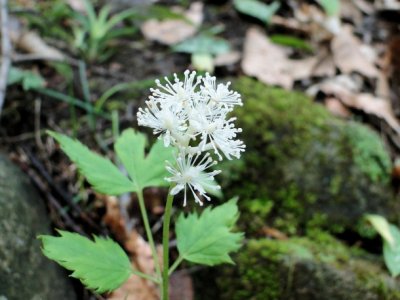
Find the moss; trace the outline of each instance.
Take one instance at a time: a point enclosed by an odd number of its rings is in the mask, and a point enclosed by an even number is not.
[[[303,232],[310,221],[314,223],[319,218],[319,226],[334,232],[339,232],[354,225],[356,220],[366,212],[371,212],[389,216],[397,206],[391,194],[388,181],[390,165],[390,159],[378,136],[365,126],[352,122],[346,122],[332,117],[324,107],[314,103],[303,94],[266,86],[252,79],[244,77],[234,82],[234,88],[240,92],[244,100],[244,106],[235,111],[239,127],[243,128],[242,137],[248,147],[240,162],[228,162],[223,165],[222,186],[228,197],[239,195],[243,214],[242,225],[248,232],[253,233],[261,226],[266,223],[288,233]],[[251,208],[258,207],[257,211],[262,211],[261,205],[268,202],[268,209],[255,217]],[[325,219],[320,219],[321,214]]]
[[[225,267],[217,282],[220,292],[216,298],[223,300],[227,299],[232,300],[250,299],[255,300],[305,299],[332,300],[338,299],[354,300],[365,299],[369,300],[400,299],[400,286],[399,282],[389,277],[378,261],[370,257],[361,250],[347,247],[328,234],[320,231],[309,232],[310,237],[294,238],[287,240],[250,240],[246,246],[236,258],[237,267]]]

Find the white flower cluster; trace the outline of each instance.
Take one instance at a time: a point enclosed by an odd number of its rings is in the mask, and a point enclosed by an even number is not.
[[[139,109],[137,116],[139,125],[152,128],[155,134],[162,138],[166,147],[172,146],[178,149],[175,163],[167,162],[166,168],[173,175],[166,180],[177,184],[171,191],[172,196],[183,190],[184,194],[184,205],[186,205],[186,195],[188,189],[192,192],[197,203],[203,204],[198,194],[209,200],[205,192],[221,188],[215,183],[214,176],[221,172],[208,170],[217,163],[212,158],[209,151],[213,151],[221,161],[224,155],[229,161],[232,157],[240,158],[241,152],[245,151],[245,146],[241,140],[236,139],[237,134],[241,132],[241,128],[235,128],[234,122],[236,118],[228,118],[228,115],[236,105],[242,105],[241,96],[236,92],[229,90],[230,83],[224,84],[216,84],[216,78],[207,74],[203,77],[197,76],[195,72],[185,71],[182,82],[175,73],[173,83],[166,76],[164,85],[156,79],[157,89],[151,89],[152,94],[146,102],[147,107]]]

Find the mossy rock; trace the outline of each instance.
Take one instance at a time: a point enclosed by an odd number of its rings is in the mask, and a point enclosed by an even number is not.
[[[207,297],[223,300],[350,300],[393,300],[400,299],[400,281],[390,277],[378,258],[365,254],[360,250],[347,247],[329,235],[319,232],[313,239],[307,237],[284,240],[272,240],[268,239],[256,240],[250,240],[235,258],[236,266],[224,267],[213,272],[218,274],[214,295],[207,294]],[[200,292],[197,300],[205,299]]]
[[[391,161],[379,136],[371,129],[355,122],[346,122],[333,117],[322,105],[316,104],[303,94],[266,86],[252,79],[244,77],[234,82],[234,89],[241,93],[245,105],[235,110],[238,126],[243,128],[242,138],[248,147],[240,160],[223,163],[222,181],[223,189],[227,196],[239,196],[243,214],[242,224],[246,224],[246,230],[251,232],[267,224],[291,234],[311,226],[325,228],[337,233],[348,227],[353,227],[357,220],[365,213],[376,213],[388,216],[397,207],[390,188],[390,177]]]

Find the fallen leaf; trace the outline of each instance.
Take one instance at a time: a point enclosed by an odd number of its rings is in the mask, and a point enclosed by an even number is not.
[[[152,287],[148,281],[141,278],[133,274],[122,286],[110,294],[106,299],[111,300],[159,300],[158,292],[156,288]],[[136,266],[134,263],[133,265],[134,269]]]
[[[39,56],[45,59],[62,61],[66,58],[62,52],[57,49],[53,47],[48,45],[37,33],[30,31],[25,31],[22,26],[18,19],[14,18],[10,18],[10,28],[9,32],[11,41],[14,45],[14,48],[18,48],[28,53]]]
[[[281,86],[287,89],[292,88],[294,81],[299,80],[326,73],[330,74],[334,73],[335,68],[329,65],[329,57],[319,56],[310,57],[302,59],[292,59],[288,58],[289,53],[287,48],[272,43],[262,30],[253,26],[247,31],[244,45],[243,58],[241,66],[246,75],[253,76],[257,78],[261,81],[267,84]],[[321,64],[324,60],[328,60],[326,64],[322,70]]]
[[[334,97],[329,97],[325,99],[325,105],[326,107],[333,115],[344,118],[348,118],[351,116],[351,112],[341,101]]]
[[[383,120],[398,134],[400,134],[400,123],[395,116],[390,102],[389,100],[375,96],[372,94],[364,93],[360,93],[361,85],[354,80],[353,81],[349,75],[342,75],[334,78],[326,80],[323,82],[308,89],[307,93],[313,95],[320,91],[327,95],[329,97],[334,97],[339,100],[347,107],[363,111],[367,114],[374,115]]]
[[[194,36],[197,31],[203,20],[203,4],[200,2],[194,2],[187,11],[182,14],[188,19],[186,20],[177,19],[165,20],[160,21],[153,19],[149,20],[143,23],[141,27],[141,30],[146,39],[154,41],[167,45],[173,45],[183,41],[190,37]]]
[[[348,26],[344,26],[341,31],[341,33],[335,36],[332,41],[331,48],[333,54],[333,58],[336,65],[343,74],[349,74],[353,72],[356,72],[370,78],[374,78],[378,76],[379,73],[378,70],[372,62],[368,58],[368,57],[362,49],[363,44],[361,43],[359,39],[354,36],[352,29]]]
[[[247,32],[245,38],[242,64],[242,69],[246,75],[253,76],[265,83],[273,85],[279,85],[288,89],[290,89],[293,85],[293,79],[291,75],[285,48],[274,44],[268,39],[263,31],[255,27],[251,27]]]
[[[240,61],[241,55],[242,54],[238,51],[229,51],[231,52],[224,53],[217,55],[214,59],[214,65],[217,66],[224,66],[231,65],[235,64]]]
[[[265,226],[261,228],[263,232],[266,236],[274,238],[278,240],[286,240],[288,239],[287,235],[277,229],[271,227]]]

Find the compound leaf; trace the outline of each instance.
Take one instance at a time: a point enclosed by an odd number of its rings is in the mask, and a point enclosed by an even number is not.
[[[44,235],[39,237],[43,244],[42,252],[50,259],[55,261],[65,268],[73,272],[71,276],[75,278],[80,279],[85,286],[99,293],[101,293],[115,290],[129,278],[132,273],[131,264],[128,257],[120,246],[109,238],[103,238],[94,236],[94,241],[77,234],[59,230],[60,236],[56,237]]]
[[[158,140],[153,146],[147,156],[145,158],[145,151],[146,139],[144,135],[136,132],[132,129],[126,129],[121,135],[116,142],[115,147],[115,151],[121,161],[124,165],[129,175],[133,181],[137,190],[152,186],[168,186],[169,184],[164,178],[169,174],[165,168],[165,160],[173,161],[173,149],[164,147],[162,140]]]
[[[62,149],[66,154],[78,167],[80,171],[97,192],[110,195],[117,195],[134,191],[134,185],[126,176],[122,174],[116,166],[109,160],[91,151],[84,145],[78,141],[61,134],[49,131],[48,133],[60,143]]]
[[[238,250],[241,246],[243,235],[242,233],[233,233],[232,230],[234,225],[238,218],[239,214],[237,204],[237,199],[233,199],[226,203],[213,209],[207,208],[200,216],[196,213],[189,214],[186,218],[184,214],[181,214],[177,221],[176,226],[177,246],[181,257],[189,261],[210,266],[225,263],[234,263],[230,257],[229,254]]]

